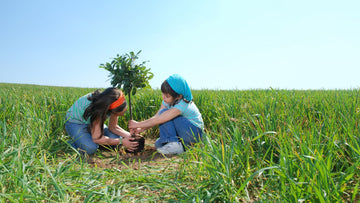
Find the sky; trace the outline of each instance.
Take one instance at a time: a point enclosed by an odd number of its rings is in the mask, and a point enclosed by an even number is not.
[[[179,74],[185,78],[192,89],[234,90],[263,89],[354,89],[360,87],[360,2],[356,0],[304,0],[300,1],[284,0],[152,0],[108,0],[104,1],[84,0],[32,0],[0,1],[0,82],[61,86],[101,88],[110,87],[109,74],[106,70],[99,68],[100,64],[110,62],[115,56],[140,51],[138,62],[146,61],[146,66],[155,75],[149,84],[154,88],[160,88],[162,82],[170,75]]]

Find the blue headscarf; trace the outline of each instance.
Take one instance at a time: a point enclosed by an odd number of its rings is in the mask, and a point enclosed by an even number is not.
[[[192,101],[193,99],[193,97],[190,88],[185,79],[180,76],[181,75],[175,74],[170,76],[169,77],[169,78],[165,80],[169,83],[169,84],[172,89],[177,93],[183,95],[184,99],[189,100],[187,101]]]

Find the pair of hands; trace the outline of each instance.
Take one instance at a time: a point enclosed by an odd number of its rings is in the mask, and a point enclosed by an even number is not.
[[[143,129],[135,127],[136,126],[138,122],[134,121],[135,120],[130,120],[129,123],[130,136],[128,136],[124,137],[122,141],[124,147],[126,147],[128,151],[134,151],[136,150],[138,146],[138,142],[133,142],[135,139],[130,135],[134,135],[133,134],[141,136],[140,133],[144,131]]]
[[[138,122],[134,120],[130,120],[128,126],[131,135],[134,134],[138,135],[139,134],[143,132],[144,131],[146,130],[144,129],[143,129],[138,126]]]
[[[124,137],[122,140],[122,143],[125,148],[129,151],[131,151],[131,152],[136,150],[138,146],[138,142],[133,142],[133,140],[136,140],[130,136],[126,136],[128,137]]]

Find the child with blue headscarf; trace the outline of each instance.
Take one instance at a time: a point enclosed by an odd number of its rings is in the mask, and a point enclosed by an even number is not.
[[[163,154],[179,154],[184,152],[186,148],[201,140],[203,133],[204,126],[201,114],[193,101],[193,97],[189,86],[185,79],[178,74],[174,74],[169,77],[162,83],[161,88],[163,101],[159,110],[154,117],[144,121],[138,122],[133,120],[129,121],[129,128],[131,132],[140,133],[159,124],[160,134],[160,138],[156,140],[155,145],[157,151]]]

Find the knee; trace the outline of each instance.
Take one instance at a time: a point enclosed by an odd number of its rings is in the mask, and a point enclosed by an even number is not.
[[[87,146],[83,147],[86,153],[90,155],[94,154],[97,150],[98,149],[98,145],[96,144],[97,145]]]
[[[113,133],[106,127],[105,129],[104,127],[104,135],[107,137],[114,139],[119,139],[120,138],[121,140],[122,137],[118,135]]]
[[[165,108],[161,110],[160,109],[159,115],[160,115],[164,112],[168,110],[169,109]]]
[[[85,153],[90,155],[94,154],[97,150],[99,146],[98,144],[94,143],[84,143],[74,142],[72,143],[71,144],[72,148],[73,147],[81,153]]]
[[[157,149],[163,146],[163,144],[160,139],[159,137],[155,142],[155,145],[156,149]]]

